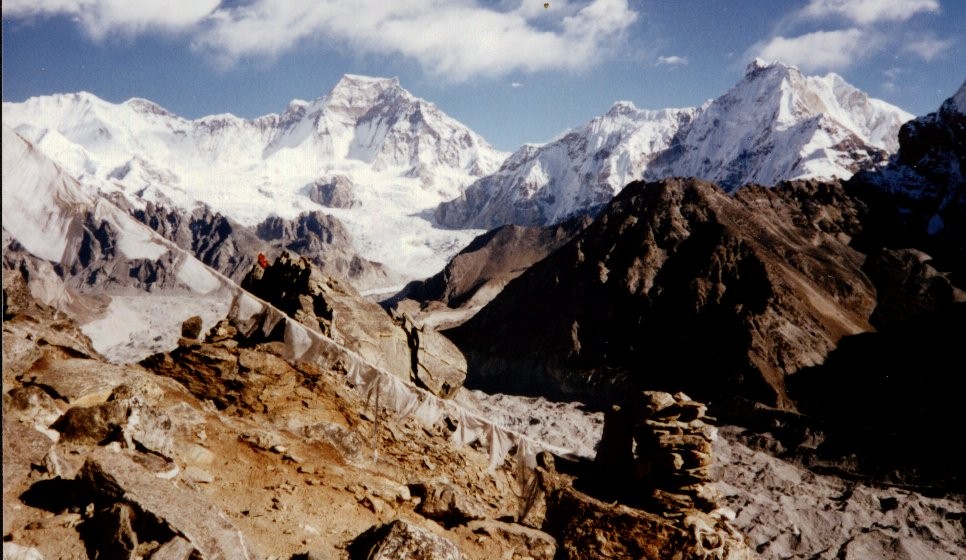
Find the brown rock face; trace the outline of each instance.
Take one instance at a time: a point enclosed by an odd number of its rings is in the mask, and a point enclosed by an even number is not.
[[[461,327],[447,332],[467,354],[471,384],[484,389],[574,395],[584,399],[607,402],[627,386],[690,392],[712,401],[728,395],[779,406],[790,406],[784,378],[802,367],[819,363],[843,335],[870,330],[868,319],[875,302],[873,286],[860,269],[865,256],[846,245],[858,226],[859,207],[838,185],[803,182],[768,189],[749,186],[732,198],[712,184],[692,179],[630,184],[595,221],[567,245],[514,280],[490,305]]]
[[[284,252],[273,264],[264,269],[255,266],[241,285],[257,296],[270,302],[296,320],[323,333],[361,356],[371,364],[402,378],[411,379],[441,397],[450,396],[463,384],[467,365],[462,354],[449,340],[430,329],[423,329],[404,317],[392,318],[378,305],[363,298],[348,285],[323,275],[304,258],[296,260]]]

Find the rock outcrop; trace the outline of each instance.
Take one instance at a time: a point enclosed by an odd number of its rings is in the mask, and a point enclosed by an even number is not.
[[[314,202],[326,207],[335,208],[351,208],[359,203],[354,197],[352,192],[353,186],[351,180],[344,175],[334,175],[329,177],[320,178],[306,185],[305,189],[309,198]]]
[[[376,286],[390,285],[398,281],[398,276],[381,264],[363,258],[355,251],[353,239],[344,225],[336,218],[318,211],[303,213],[291,220],[275,216],[267,218],[255,227],[256,235],[270,245],[272,254],[288,251],[306,258],[324,274],[345,281],[358,290],[363,290]]]
[[[250,229],[212,210],[206,206],[200,206],[190,212],[145,201],[143,208],[131,208],[130,212],[135,218],[180,247],[190,252],[203,263],[236,281],[240,281],[255,261],[256,255],[267,250],[268,246]],[[126,202],[118,196],[117,201]]]
[[[360,257],[354,249],[352,238],[341,222],[335,218],[317,211],[304,213],[291,220],[274,216],[266,219],[251,229],[203,205],[198,206],[191,212],[146,201],[141,208],[128,208],[134,217],[180,247],[190,252],[202,262],[237,282],[241,281],[255,263],[259,253],[273,255],[287,250],[307,258],[327,275],[349,282],[358,289],[363,290],[373,286],[391,284],[394,280],[394,274],[382,265]],[[121,195],[113,198],[120,207],[131,206]]]
[[[431,329],[423,329],[405,317],[392,318],[378,305],[363,298],[348,285],[324,275],[304,258],[296,260],[285,253],[264,269],[256,265],[242,283],[243,288],[271,303],[296,320],[322,333],[360,355],[370,364],[405,379],[411,379],[440,397],[449,397],[462,385],[466,370],[465,357],[451,342]]]

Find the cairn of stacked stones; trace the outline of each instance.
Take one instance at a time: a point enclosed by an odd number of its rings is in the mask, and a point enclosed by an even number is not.
[[[685,532],[687,557],[705,560],[742,559],[755,557],[746,546],[743,536],[729,523],[734,513],[719,506],[718,492],[712,484],[712,444],[716,437],[716,429],[705,422],[706,406],[680,392],[673,395],[664,392],[642,391],[606,413],[604,429],[594,465],[594,484],[604,497],[659,516]]]
[[[596,460],[596,470],[601,484],[614,495],[652,511],[669,514],[686,510],[711,511],[719,507],[711,485],[712,444],[717,430],[704,422],[706,406],[691,399],[683,393],[670,394],[656,391],[643,391],[619,406],[614,406],[605,416],[605,425]]]
[[[718,508],[717,496],[711,484],[712,443],[716,436],[716,429],[704,422],[706,406],[691,399],[683,393],[671,394],[646,390],[641,395],[639,414],[633,428],[633,476],[637,487],[642,491],[645,502],[664,513],[694,509],[708,513]]]

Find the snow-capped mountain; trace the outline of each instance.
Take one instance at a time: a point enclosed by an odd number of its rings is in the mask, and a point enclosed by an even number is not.
[[[284,112],[249,120],[226,114],[187,120],[141,98],[114,105],[86,92],[32,98],[22,103],[3,103],[3,122],[38,146],[72,176],[102,192],[121,191],[134,200],[141,199],[190,210],[200,202],[250,227],[272,215],[290,219],[305,211],[320,210],[320,205],[309,198],[316,186],[340,177],[352,185],[353,209],[327,209],[348,226],[363,256],[386,264],[409,277],[424,277],[441,268],[447,259],[478,232],[440,231],[418,215],[459,194],[467,184],[496,170],[507,154],[494,150],[481,137],[440,111],[435,105],[411,95],[396,80],[347,75],[325,96],[310,102],[294,100]]]
[[[855,171],[883,164],[898,147],[898,129],[913,116],[881,100],[872,99],[833,73],[823,77],[806,77],[795,67],[756,60],[749,65],[744,76],[730,91],[698,108],[643,111],[626,102],[618,103],[605,115],[545,145],[524,147],[511,156],[497,173],[473,183],[459,198],[439,206],[436,215],[439,222],[449,227],[493,227],[504,224],[546,225],[605,203],[629,181],[641,178],[654,180],[674,176],[690,176],[713,181],[731,190],[748,183],[772,185],[784,179],[850,177]]]
[[[655,156],[667,148],[679,129],[694,118],[698,109],[668,109],[656,111],[641,110],[629,102],[618,102],[604,115],[542,146],[528,145],[515,152],[495,174],[482,178],[467,189],[461,197],[438,207],[436,217],[439,223],[448,227],[475,227],[490,228],[510,223],[525,225],[547,225],[559,222],[571,215],[607,203],[627,183],[637,178]]]
[[[672,176],[694,176],[715,182],[730,191],[747,182],[772,186],[781,180],[807,178],[847,178],[860,169],[869,169],[886,163],[889,155],[898,149],[898,131],[903,123],[913,118],[911,114],[880,100],[871,98],[833,73],[820,77],[805,76],[797,68],[778,63],[768,64],[757,58],[747,68],[744,77],[727,93],[711,102],[674,141],[670,149],[660,155],[644,173],[646,179],[655,179]]]

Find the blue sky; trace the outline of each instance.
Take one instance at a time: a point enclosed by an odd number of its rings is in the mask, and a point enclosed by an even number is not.
[[[21,101],[31,96],[85,90],[114,103],[143,96],[186,118],[226,112],[249,118],[283,110],[291,99],[312,99],[324,95],[344,73],[399,77],[404,87],[480,133],[499,149],[513,150],[525,142],[542,142],[605,112],[616,100],[630,100],[640,108],[691,107],[721,94],[740,79],[744,67],[755,55],[796,65],[809,74],[839,73],[858,88],[918,115],[935,110],[966,78],[966,2],[959,0],[560,0],[550,2],[522,0],[92,0],[4,0],[3,5],[3,101]]]

